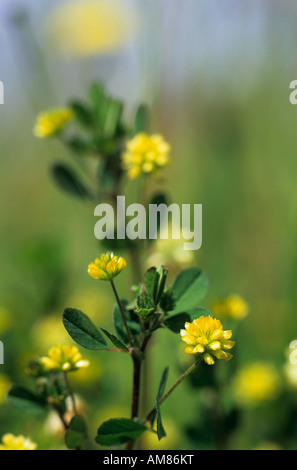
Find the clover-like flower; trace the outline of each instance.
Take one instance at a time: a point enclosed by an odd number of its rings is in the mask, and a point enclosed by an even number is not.
[[[76,346],[66,345],[58,345],[48,350],[48,355],[40,358],[40,362],[45,369],[49,372],[53,371],[60,372],[70,372],[75,371],[81,368],[89,367],[89,361],[83,359],[83,357]]]
[[[52,49],[63,55],[78,58],[91,57],[97,55],[113,54],[127,45],[136,37],[141,27],[136,10],[131,3],[128,5],[121,1],[101,0],[77,0],[74,2],[58,2],[51,10],[47,19],[45,27],[48,41]]]
[[[64,107],[66,108],[60,108],[41,113],[37,117],[34,129],[34,135],[39,138],[45,138],[53,136],[63,129],[68,122],[74,118],[74,113],[71,108]]]
[[[236,401],[241,405],[247,407],[251,407],[256,406],[261,403],[275,398],[279,392],[281,383],[280,377],[275,368],[271,364],[263,362],[255,362],[246,365],[237,372],[234,378],[233,385],[233,389]]]
[[[88,267],[88,273],[91,277],[95,279],[106,280],[111,280],[115,277],[125,268],[127,264],[125,259],[117,256],[111,252],[107,253],[101,255],[101,258],[97,258],[94,262],[90,263]]]
[[[168,164],[169,160],[170,145],[164,140],[163,136],[156,134],[150,136],[145,133],[140,133],[127,143],[127,147],[122,156],[122,163],[123,167],[127,172],[128,178],[132,180],[137,178],[141,174],[146,174],[155,173],[155,172]]]
[[[233,294],[221,299],[216,300],[213,305],[212,310],[213,313],[220,318],[228,318],[236,320],[241,320],[247,316],[249,312],[249,307],[246,301],[239,295]]]
[[[223,331],[223,327],[220,321],[209,316],[206,317],[202,316],[192,322],[193,323],[185,322],[185,328],[180,331],[182,340],[188,345],[185,351],[187,354],[196,355],[202,355],[205,362],[209,365],[213,365],[215,361],[214,358],[227,361],[234,357],[229,353],[225,352],[224,349],[232,349],[235,343],[234,341],[229,341],[232,335],[232,331]]]
[[[0,444],[0,450],[36,450],[37,448],[37,444],[31,441],[31,439],[23,436],[22,435],[16,436],[10,433],[6,433],[2,438],[2,442]]]

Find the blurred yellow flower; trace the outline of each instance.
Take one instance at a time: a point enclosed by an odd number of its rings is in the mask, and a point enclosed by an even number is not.
[[[119,404],[114,405],[106,406],[105,406],[97,412],[95,416],[94,417],[94,423],[98,428],[98,423],[100,424],[110,419],[123,418],[128,418],[130,415],[130,411],[129,407],[126,407]]]
[[[239,404],[249,407],[255,406],[264,401],[275,398],[280,388],[280,379],[274,367],[267,363],[257,362],[248,365],[238,371],[234,379],[233,386],[235,397]]]
[[[214,357],[220,360],[230,360],[233,356],[229,353],[225,352],[224,349],[232,349],[235,343],[234,341],[229,341],[232,335],[232,331],[223,331],[223,327],[220,321],[209,316],[206,317],[202,316],[192,322],[193,323],[186,322],[185,328],[180,331],[182,340],[188,345],[185,351],[188,354],[197,355],[202,354],[205,362],[209,365],[213,365],[215,361]]]
[[[277,443],[273,442],[263,442],[263,443],[254,448],[254,450],[267,450],[271,451],[276,450],[282,450],[281,446]]]
[[[145,133],[140,133],[127,143],[127,147],[122,156],[123,169],[127,171],[128,178],[132,180],[137,178],[140,174],[147,174],[154,173],[158,170],[167,165],[169,161],[170,146],[161,135],[157,134],[150,136]]]
[[[68,122],[74,119],[74,115],[73,111],[69,108],[60,108],[47,111],[39,114],[36,121],[34,129],[34,135],[39,138],[45,138],[53,136],[63,129]]]
[[[89,264],[88,269],[88,273],[91,277],[95,279],[106,280],[111,280],[119,274],[126,266],[126,261],[124,258],[116,256],[111,252],[109,253],[102,254],[100,259],[98,258],[93,262]]]
[[[10,380],[6,375],[0,374],[0,404],[3,403],[5,403],[7,396],[9,390],[11,386],[11,384]]]
[[[142,441],[142,448],[145,450],[169,450],[176,449],[181,437],[177,427],[174,422],[169,419],[165,417],[163,420],[164,427],[166,432],[166,436],[160,441],[155,433],[151,432],[147,432],[143,434]]]
[[[189,241],[190,237],[190,233],[180,229],[180,226],[175,226],[171,221],[168,225],[168,238],[164,237],[167,235],[167,227],[161,227],[158,239],[153,243],[152,252],[146,261],[147,267],[165,265],[169,270],[171,274],[175,273],[176,271],[186,267],[193,263],[194,259],[194,251],[184,249],[184,243]],[[180,239],[174,238],[173,239],[172,234],[180,233]]]
[[[73,385],[77,384],[81,387],[84,386],[88,386],[97,382],[102,377],[103,373],[103,368],[102,363],[98,361],[97,357],[96,360],[92,360],[87,368],[80,368],[77,373],[73,376],[71,381]]]
[[[79,290],[75,290],[70,296],[66,302],[66,305],[72,305],[80,311],[87,312],[91,319],[97,322],[101,322],[105,318],[105,312],[111,310],[113,306],[113,299],[109,292],[107,293],[105,288],[100,288],[100,286],[96,285],[96,289],[91,288]],[[100,304],[98,301],[98,294],[100,297]],[[60,316],[59,318],[59,322],[61,325]],[[57,342],[61,342],[60,340]]]
[[[247,303],[243,298],[238,295],[230,295],[223,299],[219,299],[213,303],[212,310],[214,315],[220,318],[230,318],[236,320],[241,320],[247,316],[249,312],[249,307]]]
[[[40,360],[41,363],[44,368],[49,371],[66,372],[70,372],[75,371],[81,368],[89,367],[89,361],[83,359],[81,354],[76,346],[64,345],[58,345],[48,350],[48,356],[41,357]]]
[[[14,434],[7,433],[9,434],[5,434],[2,438],[2,444],[0,444],[0,450],[36,450],[37,448],[37,444],[33,442],[28,438],[25,437],[21,435],[17,436],[12,435]]]
[[[121,0],[78,0],[65,5],[59,5],[54,8],[48,17],[46,27],[48,40],[52,49],[56,50],[60,53],[79,58],[92,56],[98,54],[106,54],[113,53],[120,49],[127,44],[135,37],[138,32],[138,22],[135,10],[126,3]]]
[[[52,314],[44,317],[37,321],[34,325],[32,330],[37,349],[42,348],[50,349],[51,345],[57,343],[61,344],[65,343],[69,340],[69,336],[62,324],[61,319],[61,314]],[[70,305],[75,305],[74,303]]]

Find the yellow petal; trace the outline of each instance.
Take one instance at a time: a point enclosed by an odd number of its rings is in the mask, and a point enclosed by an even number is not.
[[[203,358],[206,363],[206,364],[211,365],[213,365],[215,362],[213,358],[210,354],[206,353],[203,356]]]

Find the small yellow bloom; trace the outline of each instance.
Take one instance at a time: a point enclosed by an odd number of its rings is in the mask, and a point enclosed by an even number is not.
[[[225,352],[224,349],[232,349],[235,343],[234,341],[229,341],[232,335],[232,331],[223,331],[223,327],[220,321],[209,316],[206,317],[202,316],[192,322],[193,323],[186,322],[185,328],[180,331],[182,340],[188,345],[185,351],[188,354],[197,355],[202,354],[205,362],[209,365],[213,365],[215,361],[214,358],[221,359],[227,361],[234,357],[229,353]]]
[[[212,311],[214,315],[220,318],[230,318],[236,320],[241,320],[247,316],[249,312],[249,307],[247,303],[243,298],[238,295],[231,295],[223,299],[219,299],[214,303],[212,307]]]
[[[36,123],[34,129],[34,135],[39,138],[45,138],[53,136],[63,129],[68,122],[74,118],[74,112],[69,108],[61,108],[57,109],[54,109],[47,112],[40,113],[37,118]]]
[[[191,238],[190,231],[181,230],[180,226],[172,222],[169,222],[167,231],[167,226],[161,226],[160,230],[160,234],[158,238],[154,243],[152,247],[151,253],[146,262],[148,268],[152,266],[158,266],[165,265],[170,270],[171,274],[176,273],[180,270],[189,266],[194,262],[194,251],[184,249],[184,243],[188,242]]]
[[[111,252],[109,253],[102,254],[100,259],[98,258],[93,262],[89,264],[88,269],[88,273],[91,277],[95,279],[106,280],[111,280],[119,274],[126,266],[126,261],[124,258],[116,256]]]
[[[37,444],[33,442],[28,438],[25,437],[21,435],[17,436],[12,435],[14,434],[7,433],[9,434],[5,434],[2,438],[2,444],[0,444],[0,450],[36,450],[37,448]]]
[[[120,50],[128,44],[138,35],[140,23],[136,9],[130,4],[121,0],[77,0],[66,4],[60,1],[52,10],[47,19],[45,28],[50,48],[61,54],[76,58],[86,58],[98,55],[113,54]]]
[[[280,382],[279,376],[273,367],[269,364],[257,362],[248,365],[239,371],[235,377],[233,385],[235,396],[239,404],[250,407],[258,404],[266,400],[274,398],[279,390]]]
[[[255,450],[262,451],[266,450],[271,451],[276,451],[283,450],[283,449],[278,443],[274,442],[264,442],[253,449]]]
[[[155,172],[168,164],[169,158],[170,146],[161,135],[157,134],[150,136],[145,133],[140,133],[127,143],[127,147],[125,151],[122,155],[122,161],[123,167],[127,172],[128,178],[132,180],[137,178],[141,174],[150,174]]]
[[[81,368],[89,367],[89,361],[83,359],[81,354],[76,346],[64,345],[58,345],[48,350],[48,356],[42,357],[40,358],[40,362],[47,371],[68,372],[76,371]]]

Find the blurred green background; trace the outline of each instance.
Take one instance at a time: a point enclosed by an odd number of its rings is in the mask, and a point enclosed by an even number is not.
[[[228,447],[253,449],[266,444],[287,448],[297,448],[295,417],[283,403],[287,392],[294,404],[294,387],[288,385],[285,370],[287,347],[297,336],[296,304],[297,260],[297,172],[296,109],[289,101],[289,83],[296,78],[297,10],[295,1],[249,0],[211,0],[207,2],[167,0],[117,1],[108,21],[98,14],[96,21],[110,40],[104,43],[103,36],[90,40],[87,14],[82,20],[79,45],[74,40],[72,11],[56,11],[59,2],[49,0],[37,3],[29,1],[2,1],[0,8],[0,77],[5,87],[5,104],[0,106],[0,184],[1,190],[0,337],[5,347],[5,365],[0,365],[0,436],[7,432],[30,435],[40,448],[64,448],[63,438],[55,433],[55,418],[24,415],[5,401],[5,391],[11,383],[30,382],[23,371],[32,354],[44,355],[49,347],[59,342],[71,342],[63,328],[60,315],[66,306],[80,308],[101,326],[111,328],[112,293],[108,286],[97,283],[87,275],[87,266],[100,249],[94,235],[94,207],[69,198],[56,187],[50,177],[50,167],[57,161],[70,161],[71,156],[56,140],[41,141],[33,137],[34,118],[41,110],[64,105],[70,99],[84,96],[91,81],[102,80],[110,93],[124,100],[128,118],[140,102],[148,102],[151,113],[151,132],[161,132],[172,145],[172,162],[166,173],[166,189],[176,203],[203,203],[203,248],[194,254],[194,262],[206,272],[210,280],[210,291],[205,307],[215,298],[233,293],[241,295],[249,304],[250,312],[234,336],[237,342],[236,359],[238,367],[257,361],[273,364],[280,378],[281,390],[276,398],[251,409],[243,409],[240,420],[230,437]],[[125,356],[83,353],[93,364],[86,377],[80,372],[72,379],[75,389],[85,402],[93,433],[101,422],[112,415],[130,416],[130,364]],[[146,445],[177,449],[217,448],[214,443],[192,438],[189,431],[199,420],[200,395],[189,383],[182,385],[164,406],[164,419],[168,432],[168,439]],[[154,393],[163,368],[170,364],[170,383],[179,375],[184,359],[179,337],[161,330],[151,351],[150,369],[154,378],[147,392]],[[122,275],[117,282],[121,296],[126,296],[131,279]],[[64,6],[78,3],[64,1]],[[106,2],[98,1],[103,10]]]

